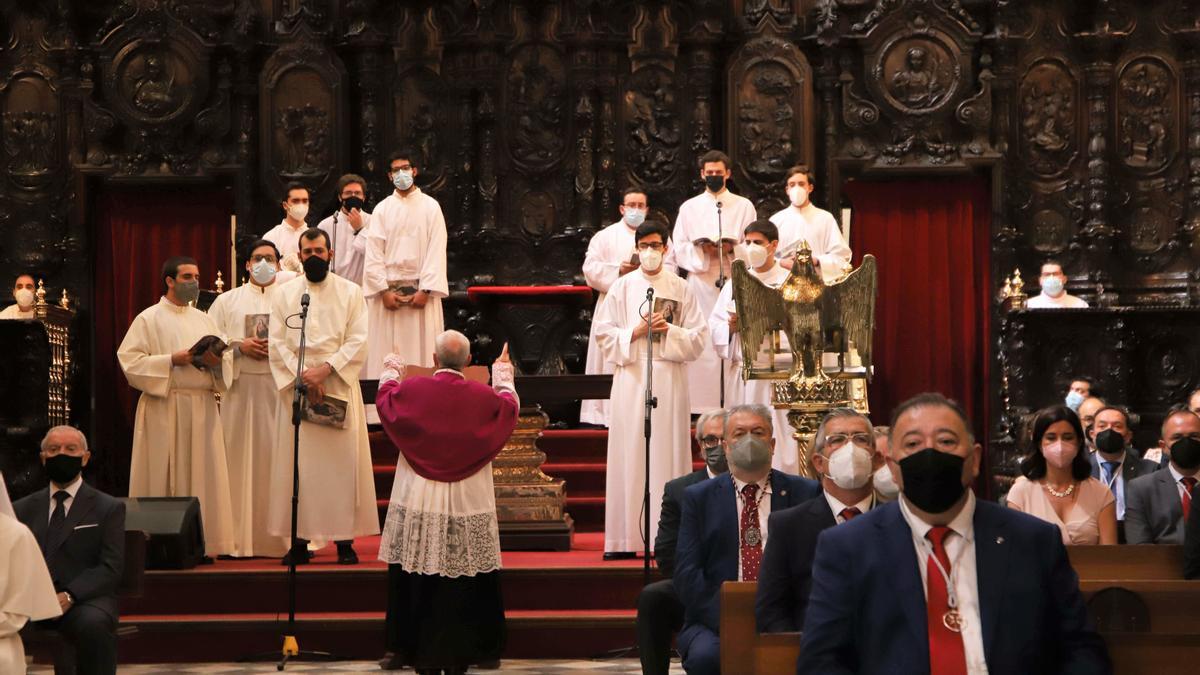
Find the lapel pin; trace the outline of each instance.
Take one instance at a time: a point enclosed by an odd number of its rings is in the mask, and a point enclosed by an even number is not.
[[[1004,537],[1000,536],[999,536],[995,539],[996,544],[1003,544],[1005,540],[1004,541]]]
[[[787,494],[787,490],[785,489],[780,491],[780,495],[782,496],[786,496]]]

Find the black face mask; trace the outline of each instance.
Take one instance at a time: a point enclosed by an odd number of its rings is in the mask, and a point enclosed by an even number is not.
[[[1107,429],[1096,434],[1094,441],[1096,447],[1098,451],[1109,454],[1117,454],[1124,451],[1126,444],[1124,436],[1113,429]]]
[[[961,483],[965,458],[955,455],[938,451],[932,448],[926,448],[899,461],[903,482],[903,495],[918,508],[925,512],[934,514],[944,512],[953,506],[963,495],[966,487]]]
[[[714,193],[719,193],[725,184],[725,176],[710,176],[704,176],[704,181],[707,189]]]
[[[67,485],[73,482],[79,475],[82,469],[82,457],[65,454],[57,454],[46,459],[45,464],[46,473],[53,482],[60,485]]]
[[[303,262],[303,266],[306,277],[310,282],[316,283],[320,283],[326,278],[329,268],[329,262],[313,254]]]
[[[364,208],[365,204],[363,200],[356,196],[351,196],[342,201],[342,206],[345,211],[349,212],[355,209],[359,209],[360,211]]]
[[[1200,466],[1200,441],[1189,437],[1184,437],[1174,443],[1170,448],[1170,458],[1179,468],[1187,470],[1193,470]]]
[[[719,475],[728,471],[728,464],[723,445],[719,443],[712,447],[703,448],[707,467],[715,475]]]

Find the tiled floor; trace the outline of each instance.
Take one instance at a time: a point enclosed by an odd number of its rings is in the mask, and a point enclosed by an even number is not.
[[[604,661],[505,660],[500,670],[481,670],[473,669],[469,672],[484,675],[490,673],[520,673],[526,675],[557,675],[565,673],[572,675],[624,675],[641,673],[637,659],[617,659]],[[174,664],[121,666],[118,670],[119,675],[157,675],[161,674],[190,675],[244,675],[277,672],[274,664],[268,663],[252,664]],[[375,662],[340,662],[327,664],[305,663],[290,664],[285,672],[304,673],[332,673],[381,672]],[[28,671],[32,675],[52,675],[53,669],[35,665]],[[682,669],[677,661],[672,663],[671,675],[683,674]],[[394,671],[411,675],[412,670]]]

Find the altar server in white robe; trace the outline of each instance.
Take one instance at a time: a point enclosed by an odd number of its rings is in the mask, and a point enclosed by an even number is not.
[[[339,564],[355,564],[359,561],[352,545],[354,538],[374,535],[380,532],[364,406],[358,379],[365,355],[368,324],[361,287],[330,272],[329,234],[315,227],[302,235],[300,255],[305,274],[287,282],[274,292],[270,320],[269,360],[278,396],[277,427],[270,485],[268,532],[275,536],[290,537],[294,434],[291,414],[300,338],[298,314],[303,296],[309,296],[306,351],[302,379],[307,389],[302,406],[306,411],[300,427],[298,537],[288,555],[301,564],[309,561],[308,540],[336,541]]]
[[[596,337],[606,359],[615,365],[611,397],[611,424],[608,437],[605,513],[605,559],[631,557],[644,546],[641,535],[643,490],[645,476],[644,405],[646,348],[653,339],[653,393],[658,403],[652,414],[650,474],[650,541],[654,540],[665,482],[691,472],[690,433],[686,366],[708,348],[708,331],[704,314],[683,279],[665,269],[663,261],[668,250],[666,228],[655,222],[641,224],[636,233],[641,270],[622,276],[613,285],[596,319]],[[647,307],[647,289],[654,287],[653,307]],[[648,328],[645,316],[648,310],[652,321]]]
[[[585,370],[585,374],[611,374],[614,366],[605,360],[597,343],[595,334],[596,324],[595,317],[610,288],[615,281],[638,268],[634,238],[635,230],[644,222],[648,207],[648,200],[645,193],[632,187],[623,194],[623,202],[619,209],[622,216],[621,220],[606,227],[594,235],[590,241],[583,265],[583,273],[589,286],[598,292],[589,339]],[[605,399],[588,399],[581,402],[580,419],[581,423],[609,426],[609,401]],[[665,268],[672,273],[676,272],[672,263]]]
[[[16,302],[0,311],[0,320],[7,319],[33,319],[37,317],[34,306],[36,300],[34,279],[31,275],[21,274],[16,278],[13,289],[13,297]]]
[[[672,259],[679,269],[688,271],[687,284],[705,320],[714,307],[721,289],[717,285],[720,275],[722,258],[724,262],[724,278],[728,280],[729,268],[745,227],[757,218],[756,210],[750,201],[729,191],[726,186],[731,173],[731,161],[723,152],[712,150],[699,159],[701,178],[706,184],[706,191],[686,201],[680,207],[673,234]],[[694,414],[720,408],[720,361],[713,349],[707,349],[687,367],[689,384],[690,412]],[[719,238],[723,244],[724,254],[720,255],[716,243]],[[718,213],[720,222],[720,232],[718,236]]]
[[[280,557],[286,552],[285,540],[267,532],[267,516],[270,500],[268,488],[277,433],[278,395],[268,359],[269,326],[272,298],[282,282],[278,280],[280,253],[272,242],[261,239],[252,243],[246,266],[250,282],[217,297],[208,312],[225,335],[232,351],[233,382],[222,401],[221,415],[228,462],[234,525],[233,555],[239,557],[267,556]]]
[[[226,448],[215,393],[226,391],[231,381],[233,351],[226,349],[220,358],[207,350],[201,358],[205,369],[195,367],[190,349],[204,336],[222,337],[222,331],[212,317],[192,306],[199,296],[199,269],[195,259],[174,256],[165,262],[161,271],[167,287],[166,295],[135,318],[118,349],[118,360],[130,385],[142,392],[137,407],[131,460],[129,497],[171,497],[194,496],[199,498],[206,553],[209,557],[233,552],[233,524]]]
[[[337,190],[339,201],[338,209],[331,215],[318,223],[317,227],[329,233],[333,241],[333,250],[338,252],[331,264],[331,272],[361,285],[363,281],[363,271],[367,237],[372,215],[365,210],[365,198],[366,180],[357,174],[345,174],[338,179]]]
[[[760,404],[773,410],[773,433],[776,445],[771,468],[793,475],[799,475],[799,455],[797,443],[792,437],[792,426],[787,422],[787,410],[775,410],[772,405],[773,386],[778,381],[762,379],[742,380],[742,346],[737,326],[737,314],[732,282],[725,286],[708,320],[713,347],[728,365],[726,380],[730,387],[726,400],[729,405]],[[778,288],[788,278],[789,270],[778,264],[774,256],[779,244],[777,227],[769,220],[760,218],[747,227],[744,234],[745,257],[753,275],[769,287]],[[776,358],[769,351],[772,347],[768,338],[759,351],[758,363],[769,363],[768,359]],[[790,369],[790,355],[784,361],[776,361],[777,365],[786,372]],[[781,336],[781,350],[787,351],[786,337]]]
[[[800,247],[801,242],[807,242],[811,251],[813,263],[821,273],[826,284],[832,283],[850,269],[852,252],[833,214],[814,205],[810,199],[814,186],[812,172],[803,167],[796,166],[789,169],[786,180],[786,190],[791,205],[772,215],[770,219],[779,230],[779,249],[776,254],[783,266],[789,270],[792,266],[795,253]]]
[[[447,234],[445,221],[439,203],[421,191],[414,181],[419,172],[419,153],[402,150],[392,153],[389,175],[395,190],[376,206],[367,236],[363,288],[367,301],[370,330],[370,338],[367,356],[366,377],[374,380],[382,372],[384,356],[393,352],[408,364],[431,368],[435,337],[443,331],[442,299],[448,296],[446,244]]]
[[[25,656],[19,632],[28,622],[54,618],[62,614],[61,606],[41,549],[34,534],[17,519],[6,489],[2,473],[0,476],[0,673],[22,674],[26,672]]]
[[[274,243],[284,256],[280,266],[292,273],[301,273],[298,254],[300,235],[309,227],[306,221],[310,206],[310,192],[302,182],[292,181],[285,186],[281,207],[284,213],[284,218],[279,224],[265,233],[262,238]]]

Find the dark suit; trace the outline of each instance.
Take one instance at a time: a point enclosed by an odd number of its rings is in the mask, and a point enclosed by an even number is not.
[[[1185,528],[1184,549],[1184,578],[1189,579],[1200,579],[1200,515],[1196,515],[1200,510],[1200,484],[1192,490],[1191,496],[1192,502],[1192,515],[1188,520]]]
[[[1156,472],[1160,468],[1159,464],[1143,459],[1131,450],[1127,449],[1121,466],[1122,488],[1127,492],[1128,486],[1135,478]],[[1103,482],[1103,475],[1101,469],[1100,462],[1105,461],[1097,451],[1089,454],[1092,477]],[[1118,526],[1119,543],[1126,543],[1126,539],[1124,515],[1118,512],[1119,519]],[[1113,481],[1111,488],[1115,495],[1117,491],[1117,484]],[[1123,493],[1118,499],[1124,502],[1127,508],[1128,504]]]
[[[637,629],[639,654],[644,675],[666,675],[669,670],[672,637],[683,625],[683,607],[670,577],[673,573],[683,494],[687,487],[708,479],[707,467],[665,483],[662,505],[654,547],[655,561],[665,579],[650,584],[643,588],[638,598]]]
[[[911,530],[895,502],[821,533],[813,566],[813,581],[796,673],[848,673],[902,675],[930,672],[925,595]],[[1069,562],[1059,528],[1034,517],[976,499],[973,523],[983,650],[991,675],[1081,674],[1098,675],[1112,672],[1104,643],[1089,623],[1078,580]]]
[[[1184,540],[1184,526],[1181,497],[1179,486],[1169,468],[1136,478],[1128,484],[1125,491],[1126,503],[1125,525],[1126,543],[1131,544],[1182,544]]]
[[[816,498],[794,507],[772,513],[769,518],[768,530],[770,534],[764,553],[758,581],[755,608],[757,630],[761,633],[796,632],[802,628],[811,586],[812,563],[819,532],[836,525],[836,520],[826,498]]]
[[[684,626],[677,639],[687,673],[719,673],[720,588],[724,581],[737,581],[739,566],[739,509],[732,477],[728,473],[685,489],[674,583],[685,608]],[[771,489],[771,514],[820,496],[820,485],[816,481],[771,470],[769,478]]]
[[[69,592],[75,603],[61,619],[43,622],[57,630],[75,647],[78,673],[114,673],[116,669],[116,632],[119,610],[117,591],[124,564],[125,506],[123,502],[95,489],[83,482],[71,503],[64,522],[65,536],[51,542],[47,532],[50,512],[50,488],[33,493],[15,503],[14,509],[19,520],[32,530],[42,549],[57,592]]]

